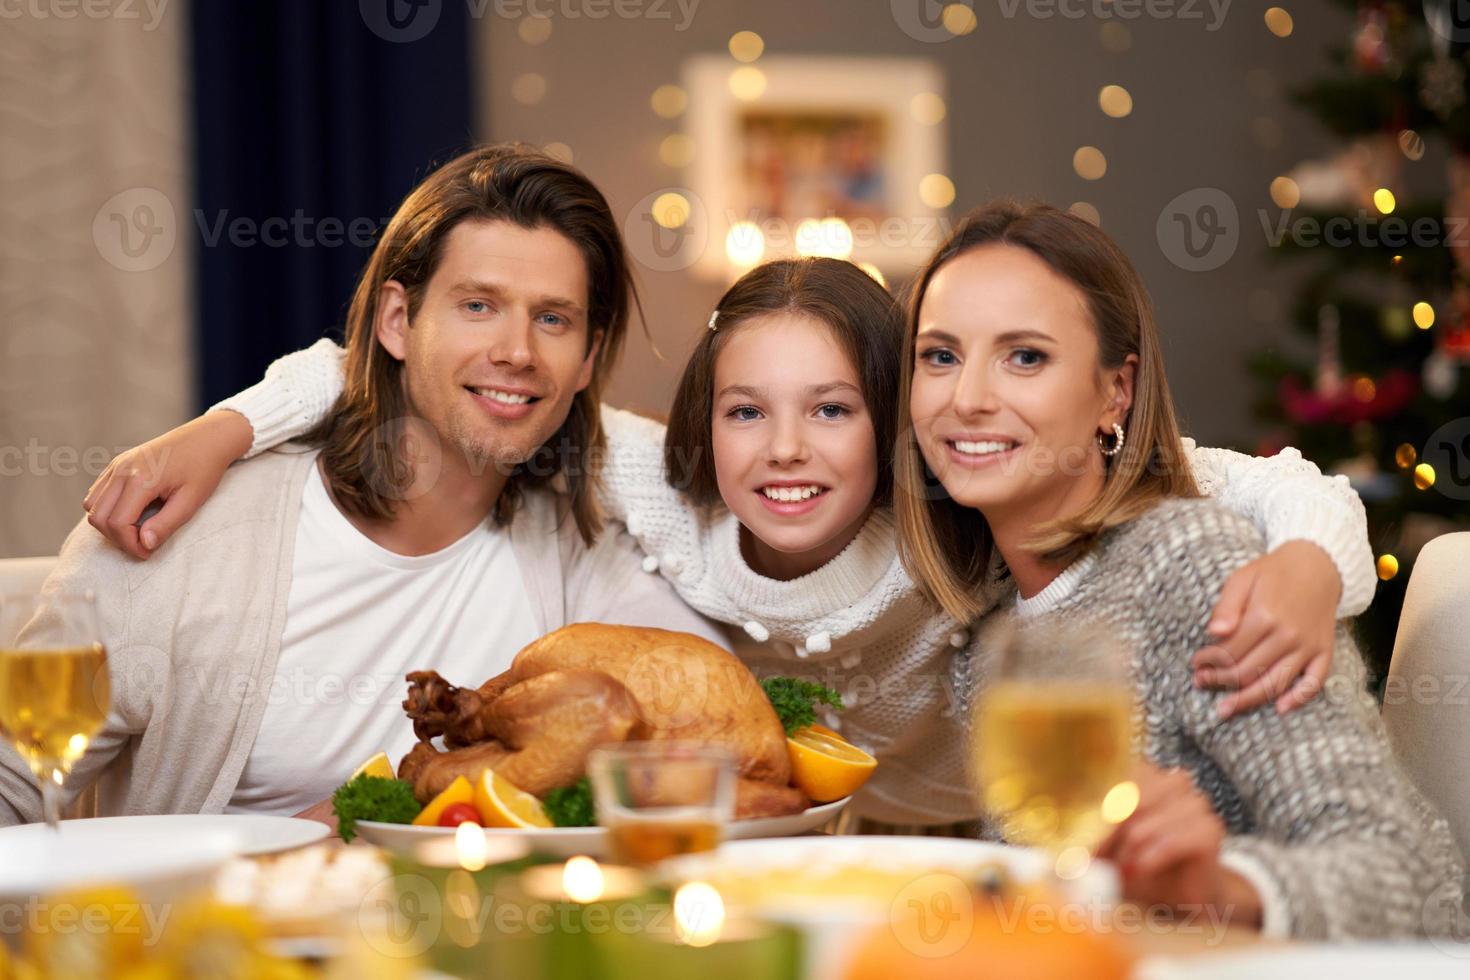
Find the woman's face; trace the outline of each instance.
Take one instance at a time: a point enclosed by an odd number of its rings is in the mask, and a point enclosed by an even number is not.
[[[1026,248],[993,244],[975,248],[944,264],[931,280],[919,310],[910,404],[917,440],[928,466],[956,502],[983,511],[995,527],[995,518],[1016,515],[1032,523],[1076,514],[1099,492],[1106,472],[1097,437],[1125,417],[1131,398],[1135,357],[1117,371],[1102,371],[1095,328],[1081,291]]]
[[[758,573],[785,580],[811,572],[839,554],[858,532],[870,511],[877,480],[877,459],[874,430],[855,368],[824,322],[798,314],[770,314],[741,322],[723,345],[716,362],[712,420],[712,443],[718,487],[723,500],[750,535],[745,556]]]

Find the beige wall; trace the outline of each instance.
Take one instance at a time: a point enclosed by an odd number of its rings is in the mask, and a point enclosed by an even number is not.
[[[747,0],[739,3],[704,0],[683,32],[677,4],[642,5],[673,14],[665,20],[553,16],[551,39],[536,47],[521,40],[515,19],[488,16],[480,22],[482,132],[491,138],[566,143],[622,216],[651,191],[680,183],[681,175],[658,162],[658,142],[681,126],[653,114],[648,97],[658,85],[679,81],[681,61],[692,52],[722,52],[732,33],[749,28],[764,36],[767,54],[826,53],[934,58],[947,74],[951,173],[957,186],[956,214],[1000,194],[1039,197],[1065,206],[1083,199],[1098,206],[1103,227],[1119,238],[1152,290],[1161,313],[1172,383],[1186,423],[1202,439],[1217,442],[1254,439],[1244,361],[1246,353],[1287,335],[1282,273],[1268,268],[1256,208],[1269,207],[1269,181],[1327,145],[1309,118],[1289,107],[1286,88],[1320,70],[1325,45],[1346,39],[1350,19],[1312,4],[1295,4],[1296,33],[1283,41],[1265,30],[1258,5],[1229,3],[1216,31],[1209,3],[1173,5],[1203,14],[1206,20],[1152,19],[1114,20],[1132,36],[1128,51],[1112,54],[1099,39],[1106,20],[1027,17],[1025,0],[974,0],[980,26],[969,36],[937,44],[916,39],[902,29],[893,11],[928,0]],[[642,277],[653,336],[669,360],[659,364],[642,343],[632,343],[611,394],[615,401],[656,412],[667,407],[680,367],[721,288],[683,274],[643,271]],[[1216,271],[1188,272],[1168,260],[1154,233],[1161,210],[1176,195],[1196,187],[1220,187],[1238,204],[1241,238],[1233,258]],[[1105,179],[1088,183],[1072,173],[1072,152],[1083,143],[1100,146],[1110,161]],[[1106,118],[1098,109],[1098,89],[1109,83],[1123,84],[1134,96],[1135,112],[1123,121]],[[531,108],[512,98],[513,79],[529,71],[548,79],[546,97]],[[1278,147],[1261,146],[1252,134],[1262,124],[1282,131]]]
[[[112,454],[185,419],[189,408],[188,254],[170,210],[187,215],[184,62],[187,27],[183,2],[174,2],[154,21],[145,4],[112,6],[139,19],[90,18],[72,6],[70,20],[51,15],[10,17],[0,23],[0,557],[54,553],[81,513],[80,502],[94,475]],[[131,227],[124,239],[118,220]]]

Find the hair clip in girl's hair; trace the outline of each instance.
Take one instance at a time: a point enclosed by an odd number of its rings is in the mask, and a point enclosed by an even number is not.
[[[712,312],[708,322],[708,329],[713,332],[717,329],[717,321],[719,314],[719,310],[717,309]]]

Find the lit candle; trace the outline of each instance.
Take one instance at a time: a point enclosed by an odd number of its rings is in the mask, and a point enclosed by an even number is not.
[[[454,837],[440,836],[426,840],[414,849],[413,856],[422,865],[437,868],[460,868],[470,871],[479,871],[487,866],[520,860],[530,854],[530,846],[521,836],[488,834],[479,826],[471,822],[459,824]]]

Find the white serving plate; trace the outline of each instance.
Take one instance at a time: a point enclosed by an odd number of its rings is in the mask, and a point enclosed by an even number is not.
[[[43,824],[38,828],[50,837],[24,831],[27,827],[7,828],[0,836],[0,907],[31,904],[62,892],[104,885],[126,886],[147,902],[163,902],[207,887],[214,873],[239,850],[240,838],[230,832],[217,830],[184,835],[160,829],[118,831],[115,827],[98,832],[73,831],[64,824],[62,833],[56,834]]]
[[[59,838],[65,842],[100,840],[120,849],[132,848],[134,838],[152,838],[160,834],[181,841],[207,834],[229,834],[234,840],[233,855],[258,856],[291,850],[322,840],[331,833],[331,827],[318,821],[258,814],[175,814],[107,817],[61,821]],[[28,824],[0,829],[0,842],[50,841],[56,839],[49,827],[43,824]]]
[[[1462,980],[1470,975],[1470,945],[1443,941],[1437,944],[1423,942],[1396,944],[1308,945],[1277,946],[1273,948],[1182,957],[1160,957],[1142,961],[1135,974],[1137,980],[1298,980],[1302,978],[1330,977],[1334,980],[1381,980],[1386,977],[1412,978],[1416,980]]]
[[[525,841],[534,852],[555,857],[586,855],[596,858],[605,857],[608,849],[606,830],[600,827],[558,828],[529,830],[488,828],[483,831],[488,839],[508,838]],[[758,838],[787,837],[808,833],[819,829],[838,815],[849,802],[850,796],[833,802],[811,807],[801,813],[787,816],[738,821],[726,825],[726,840],[741,841]],[[451,828],[425,827],[369,821],[356,821],[357,832],[369,842],[398,853],[412,853],[415,848],[426,841],[453,837],[457,831]]]

